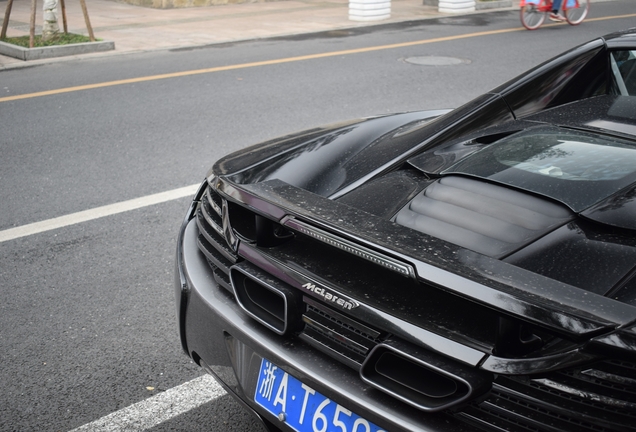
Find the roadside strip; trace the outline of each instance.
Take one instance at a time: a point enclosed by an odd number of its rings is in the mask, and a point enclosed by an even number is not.
[[[172,190],[99,207],[42,221],[0,231],[0,243],[11,240],[80,223],[87,221],[165,202],[184,197],[194,195],[199,184],[196,184]]]
[[[1,97],[0,103],[33,98],[108,87],[174,78],[219,72],[287,63],[339,56],[421,45],[479,37],[522,31],[528,31],[523,27],[511,28],[443,37],[393,44],[383,45],[347,50],[336,51],[278,59],[208,68],[148,76],[83,85],[11,96]],[[636,17],[636,13],[630,14],[587,19],[588,22],[630,18]],[[552,24],[546,24],[542,27],[548,27],[560,25],[564,25],[562,22]]]
[[[93,432],[106,431],[110,432],[129,431],[141,431],[149,429],[182,414],[227,394],[210,375],[205,375],[156,395],[145,400],[110,414],[95,421],[74,429],[69,432]]]
[[[247,63],[149,76],[77,86],[0,98],[0,103],[18,100],[107,87],[165,79],[270,65],[367,52],[449,41],[477,37],[521,31],[527,31],[522,27],[481,32],[393,44],[346,50],[257,62]],[[58,228],[163,202],[194,194],[198,185],[192,185],[186,187],[127,201],[80,212],[18,227],[0,231],[0,243],[10,240]],[[589,19],[586,21],[598,21],[636,17],[635,13],[624,15]],[[560,23],[551,25],[564,25]]]
[[[391,49],[463,39],[521,31],[526,31],[524,27],[513,28],[466,34],[393,44],[346,50],[328,52],[309,55],[231,65],[194,70],[163,74],[120,80],[64,88],[25,94],[4,97],[0,98],[0,103],[18,100],[66,93],[122,85],[203,74],[257,67],[310,60]]]

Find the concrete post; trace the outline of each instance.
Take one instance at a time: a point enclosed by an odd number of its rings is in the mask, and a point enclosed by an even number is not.
[[[439,12],[448,13],[460,13],[471,12],[475,11],[476,4],[475,0],[439,0],[439,6],[438,8]]]
[[[391,0],[349,0],[349,20],[356,21],[370,21],[388,19],[391,13]]]
[[[58,24],[57,13],[57,8],[58,0],[44,0],[43,5],[43,15],[42,38],[44,40],[49,40],[53,37],[59,33],[60,29]]]

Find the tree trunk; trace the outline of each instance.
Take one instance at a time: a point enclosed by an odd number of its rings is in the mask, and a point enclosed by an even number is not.
[[[45,40],[49,40],[55,37],[61,31],[58,24],[57,13],[57,8],[58,0],[44,0],[43,11],[43,16],[42,39]]]

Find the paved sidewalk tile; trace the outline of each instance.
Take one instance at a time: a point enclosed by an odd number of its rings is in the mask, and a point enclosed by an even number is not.
[[[96,38],[115,42],[115,51],[96,54],[86,54],[82,56],[100,56],[174,48],[200,46],[220,43],[365,26],[443,16],[436,7],[423,5],[421,0],[391,0],[391,18],[379,21],[350,21],[348,15],[348,0],[292,0],[174,9],[154,9],[131,5],[113,0],[89,0],[87,4],[90,21]],[[12,36],[29,35],[30,2],[25,0],[14,0],[7,35]],[[69,32],[88,34],[79,0],[66,0],[66,12]],[[23,61],[0,55],[0,69],[23,66]],[[42,1],[38,0],[36,23],[42,24]],[[7,0],[1,0],[0,9],[3,18]],[[61,25],[62,21],[61,12],[57,15]],[[49,59],[40,62],[61,61]]]

